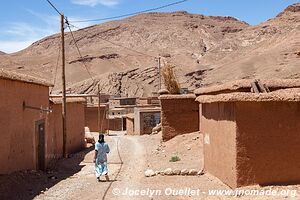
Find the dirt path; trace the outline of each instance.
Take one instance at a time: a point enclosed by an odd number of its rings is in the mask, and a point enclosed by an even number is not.
[[[242,195],[238,197],[226,196],[222,195],[212,196],[207,193],[211,190],[229,190],[230,188],[214,177],[208,174],[200,176],[158,176],[147,178],[144,175],[145,170],[149,168],[154,170],[163,170],[169,167],[173,169],[194,168],[198,170],[203,167],[202,142],[202,138],[199,133],[195,133],[179,136],[165,143],[161,143],[161,135],[128,136],[123,133],[113,133],[112,136],[106,137],[106,141],[111,148],[111,152],[108,157],[108,162],[110,182],[97,182],[94,172],[93,156],[94,152],[91,148],[87,149],[80,153],[74,155],[72,158],[59,160],[55,171],[50,173],[38,172],[27,172],[23,173],[19,172],[14,175],[0,176],[0,199],[49,200],[69,200],[78,199],[82,200],[97,199],[113,200],[117,199],[124,200],[142,200],[146,199],[165,200],[173,199],[178,200],[219,199],[223,200],[236,199],[248,200],[253,199],[261,200],[299,199],[299,196],[292,199],[290,195],[276,196],[248,196]],[[264,190],[275,189],[279,191],[286,189],[297,190],[300,195],[299,185],[293,186],[271,186],[267,187],[253,186],[243,189],[253,189]],[[201,190],[200,195],[191,195],[187,194],[181,195],[175,194],[182,189]],[[181,160],[177,162],[170,162],[170,157],[177,154]],[[174,191],[175,193],[166,195],[165,191]],[[147,193],[143,195],[134,192],[143,191]],[[162,192],[151,195],[149,190],[152,192]],[[54,180],[50,179],[53,176],[58,178]]]
[[[111,149],[108,160],[109,174],[111,180],[108,182],[104,182],[104,177],[102,178],[103,182],[97,182],[94,174],[93,151],[92,151],[85,155],[84,159],[80,164],[85,166],[79,172],[55,185],[40,195],[35,198],[36,200],[43,199],[47,200],[50,199],[83,199],[81,200],[90,199],[116,199],[112,192],[112,188],[124,188],[129,185],[134,187],[136,183],[139,183],[139,178],[143,176],[143,172],[145,163],[144,154],[145,152],[143,146],[141,146],[137,140],[137,137],[130,137],[124,136],[124,133],[118,133],[118,135],[112,133],[113,136],[106,137],[106,141],[109,145]],[[121,157],[120,161],[119,153]],[[119,199],[125,199],[123,197]]]

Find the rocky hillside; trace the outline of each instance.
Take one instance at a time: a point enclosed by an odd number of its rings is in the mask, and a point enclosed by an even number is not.
[[[294,4],[287,8],[276,17],[256,26],[251,26],[246,23],[231,17],[219,17],[191,14],[182,11],[169,13],[151,13],[143,14],[121,20],[109,22],[79,30],[73,33],[83,55],[83,59],[79,58],[70,34],[66,34],[67,79],[69,91],[83,93],[95,93],[99,83],[103,92],[131,96],[146,96],[158,88],[157,56],[162,56],[162,62],[170,62],[176,65],[176,72],[182,87],[187,87],[191,89],[203,86],[236,79],[257,77],[262,78],[270,77],[291,78],[300,78],[300,51],[299,45],[300,41],[300,4]],[[43,77],[54,82],[60,41],[59,35],[53,35],[36,42],[26,49],[17,53],[0,57],[1,62],[0,66],[8,69]],[[60,69],[58,66],[56,84],[56,90],[60,84]],[[92,80],[84,67],[89,69],[93,78]]]

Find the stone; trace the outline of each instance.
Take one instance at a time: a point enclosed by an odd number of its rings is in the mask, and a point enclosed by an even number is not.
[[[180,174],[183,175],[188,175],[189,171],[186,169],[182,169]]]
[[[180,175],[181,174],[181,170],[177,169],[175,169],[174,171],[173,169],[173,174],[176,175]]]
[[[149,169],[145,171],[145,175],[146,177],[150,177],[155,176],[155,172],[153,170]]]
[[[187,150],[191,150],[190,146],[189,148],[188,146]]]
[[[164,175],[173,175],[173,172],[171,168],[168,168],[164,170]]]
[[[194,169],[190,169],[188,173],[188,175],[195,176],[193,175],[197,175],[198,171]]]
[[[199,176],[204,175],[204,171],[202,170],[201,170],[196,174]]]
[[[166,89],[160,89],[158,92],[159,95],[169,94],[169,91]]]
[[[159,175],[160,173],[160,171],[155,171],[155,173],[154,171],[155,175]]]

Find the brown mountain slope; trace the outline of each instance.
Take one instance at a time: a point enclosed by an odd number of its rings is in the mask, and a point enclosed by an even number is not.
[[[158,89],[158,75],[156,57],[160,56],[176,65],[176,72],[183,87],[193,88],[234,79],[258,77],[276,77],[287,78],[298,77],[300,70],[296,66],[300,64],[299,45],[300,4],[296,4],[289,7],[275,18],[267,21],[257,26],[252,26],[231,17],[211,17],[183,12],[163,13],[148,13],[117,21],[105,23],[76,31],[74,35],[83,55],[84,59],[79,58],[69,33],[66,34],[67,80],[71,91],[83,93],[95,93],[99,83],[104,92],[132,96],[145,96]],[[2,67],[44,77],[50,80],[54,79],[60,39],[58,35],[53,35],[35,43],[25,50],[9,55],[9,59],[0,59]],[[95,79],[91,80],[83,65],[84,61]],[[12,60],[26,67],[14,66],[8,60]],[[59,87],[60,81],[59,74],[55,83]],[[110,42],[120,45],[116,46]]]

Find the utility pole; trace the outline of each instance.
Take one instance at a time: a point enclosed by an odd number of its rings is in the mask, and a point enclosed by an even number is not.
[[[159,91],[161,88],[161,58],[159,55],[158,60],[158,67],[159,81]]]
[[[101,107],[100,103],[101,97],[100,90],[100,86],[98,83],[98,126],[99,134],[101,132],[100,127],[100,122],[101,124],[100,120],[101,122],[100,117],[101,119],[100,115]]]
[[[64,158],[66,158],[68,157],[67,150],[67,136],[66,117],[66,89],[65,70],[65,49],[64,30],[64,21],[65,19],[63,14],[61,14],[61,39],[62,57],[62,117],[63,135],[63,154]]]

